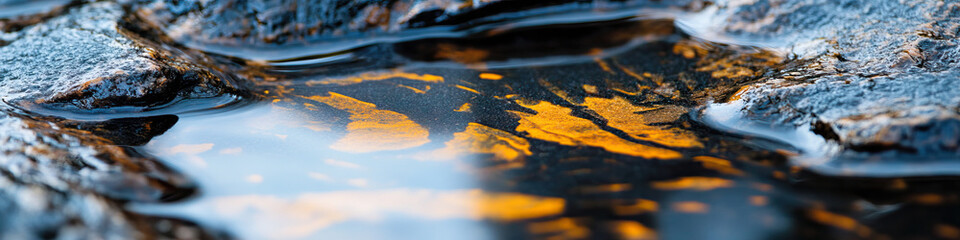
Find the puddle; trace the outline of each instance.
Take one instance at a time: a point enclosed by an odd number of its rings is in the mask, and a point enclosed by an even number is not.
[[[57,115],[32,122],[51,121],[50,130],[76,130],[108,143],[113,152],[148,159],[137,163],[187,176],[175,182],[178,191],[154,193],[153,201],[128,200],[117,204],[128,213],[198,224],[203,229],[240,239],[840,239],[892,239],[907,236],[936,234],[949,237],[960,236],[951,217],[958,211],[956,186],[948,177],[902,178],[886,170],[936,172],[940,165],[874,165],[879,160],[831,161],[839,148],[805,126],[787,129],[743,119],[736,114],[744,106],[737,93],[800,55],[816,51],[817,42],[789,51],[767,40],[718,35],[709,31],[723,4],[741,4],[740,0],[698,5],[699,14],[661,6],[648,8],[610,3],[539,5],[503,12],[476,12],[475,20],[451,18],[434,27],[361,31],[344,35],[308,35],[298,41],[268,44],[252,38],[220,39],[177,29],[165,41],[177,42],[217,70],[245,80],[248,85],[236,84],[244,99],[227,94],[180,101],[145,109],[107,108],[95,115],[40,109],[25,115]],[[143,187],[166,188],[163,176]],[[164,17],[139,12],[138,18]],[[109,168],[116,163],[106,162],[93,168]],[[852,172],[856,177],[836,178]]]
[[[469,236],[473,239],[490,239],[490,234],[477,215],[481,210],[476,198],[485,196],[467,166],[473,159],[469,156],[446,159],[430,159],[428,150],[437,148],[438,143],[426,143],[426,139],[414,139],[409,143],[387,143],[372,149],[388,149],[378,152],[360,153],[333,149],[339,139],[351,133],[331,130],[323,123],[313,123],[300,114],[266,105],[259,105],[219,114],[181,118],[177,125],[145,146],[145,151],[153,153],[198,181],[202,190],[198,197],[182,203],[133,207],[142,212],[187,217],[215,227],[222,227],[249,239],[280,237],[293,238],[341,237],[371,239],[385,238],[432,239]],[[311,114],[311,119],[334,119],[338,113],[320,112]],[[350,146],[361,152],[368,151],[362,146]],[[391,148],[407,148],[412,150],[388,150]],[[435,132],[439,136],[453,133]],[[372,139],[370,145],[378,145]]]
[[[698,42],[674,31],[672,21],[644,20],[555,28],[536,28],[492,38],[419,40],[392,45],[392,52],[418,60],[399,68],[359,67],[352,73],[269,68],[257,88],[262,102],[220,113],[182,117],[170,130],[139,149],[194,177],[201,190],[194,198],[175,203],[133,205],[129,208],[140,213],[188,219],[250,239],[264,238],[439,239],[460,238],[477,239],[535,237],[584,238],[656,238],[659,225],[666,237],[693,237],[688,232],[671,230],[677,222],[696,221],[713,224],[734,206],[748,210],[757,199],[794,197],[791,189],[765,194],[771,186],[785,184],[773,177],[784,172],[775,167],[725,160],[729,157],[753,155],[777,158],[778,154],[711,136],[688,117],[689,111],[706,99],[727,97],[767,65],[737,64],[737,58],[777,58],[760,50]],[[597,44],[553,50],[543,48],[527,57],[510,54],[526,38],[548,39],[562,30],[583,32],[585,39],[556,39],[557,46],[599,37]],[[717,230],[721,240],[786,232],[793,218],[781,207],[771,207],[759,214],[777,219],[776,229],[742,232]],[[793,206],[817,197],[778,200],[775,206]],[[690,191],[725,196],[715,200]],[[437,52],[428,46],[448,46]]]

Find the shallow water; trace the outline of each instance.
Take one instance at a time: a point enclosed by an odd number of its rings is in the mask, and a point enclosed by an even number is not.
[[[957,186],[948,174],[930,174],[912,178],[884,173],[904,171],[902,165],[873,164],[867,160],[853,177],[828,172],[850,173],[844,166],[823,170],[797,163],[797,158],[817,158],[834,149],[821,137],[803,128],[782,131],[736,117],[738,92],[788,60],[778,43],[755,39],[722,38],[705,32],[711,22],[702,15],[642,8],[535,15],[519,19],[453,28],[428,28],[391,35],[337,39],[264,48],[184,42],[185,47],[205,51],[226,71],[248,79],[253,96],[233,105],[222,105],[223,99],[207,99],[187,104],[210,109],[179,114],[171,127],[144,144],[128,142],[136,152],[157,158],[196,183],[197,193],[167,202],[127,202],[125,208],[139,214],[184,219],[240,239],[850,239],[957,238]],[[179,109],[171,108],[135,115],[117,117],[170,114]],[[70,119],[92,120],[89,115],[64,115]]]
[[[690,111],[700,103],[730,95],[752,76],[748,66],[712,66],[696,58],[750,56],[776,58],[776,54],[754,49],[702,43],[675,32],[670,21],[654,21],[593,23],[584,27],[541,28],[505,34],[500,38],[422,40],[391,45],[396,52],[440,46],[439,52],[413,55],[422,61],[391,69],[363,68],[352,73],[331,76],[306,70],[289,72],[290,79],[260,82],[261,102],[229,111],[183,118],[171,129],[142,148],[198,180],[202,192],[192,199],[170,204],[133,205],[138,212],[191,219],[249,239],[280,237],[288,238],[433,239],[464,238],[678,238],[746,239],[788,235],[847,217],[838,212],[858,212],[856,197],[826,195],[790,186],[782,155],[766,150],[792,147],[718,134],[691,119]],[[549,34],[570,34],[563,29],[614,40],[564,48],[545,48],[516,54],[518,38],[551,39]],[[585,39],[559,39],[557,44],[584,43]],[[806,223],[808,215],[821,216],[814,225]],[[815,205],[828,206],[823,209],[798,210]],[[615,34],[632,33],[626,37],[609,38]],[[698,226],[698,231],[688,231],[691,224]]]
[[[738,87],[735,80],[710,81],[709,73],[692,71],[697,62],[672,47],[679,42],[700,46],[674,31],[670,20],[631,20],[563,27],[542,27],[505,34],[501,37],[473,39],[428,39],[394,44],[390,47],[401,54],[426,47],[441,46],[436,54],[412,52],[438,62],[414,62],[410,67],[366,70],[335,76],[294,71],[294,79],[261,82],[262,102],[224,112],[180,118],[178,124],[142,148],[144,152],[155,155],[199,181],[201,192],[197,197],[173,204],[134,205],[135,211],[192,219],[250,239],[277,237],[304,238],[399,238],[403,239],[494,238],[526,236],[583,238],[620,235],[644,238],[657,236],[650,223],[628,219],[658,211],[658,205],[670,206],[674,194],[648,199],[640,197],[659,188],[698,191],[727,188],[750,192],[750,185],[741,186],[723,175],[745,175],[726,160],[707,156],[710,148],[723,148],[686,121],[688,108],[714,88],[730,90]],[[677,201],[679,218],[666,209],[665,221],[684,221],[683,213],[707,214],[709,205],[696,201]],[[668,170],[649,176],[630,177],[643,172],[622,171],[616,168],[650,168],[668,160],[668,165],[693,165],[677,174]],[[684,84],[687,89],[660,88],[673,98],[643,96],[653,85]],[[549,48],[530,48],[518,55],[520,39],[541,39]],[[548,41],[565,30],[580,32],[590,37]],[[614,210],[615,218],[600,210],[578,213],[581,207]],[[590,45],[577,46],[570,43],[591,42],[591,37],[602,40]],[[705,163],[718,165],[714,172],[698,165]],[[737,239],[747,233],[729,233],[728,239]],[[773,217],[785,224],[784,215],[769,213]],[[639,195],[625,198],[616,195]]]

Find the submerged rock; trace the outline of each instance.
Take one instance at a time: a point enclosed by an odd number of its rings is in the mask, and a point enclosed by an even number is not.
[[[0,48],[0,93],[5,101],[27,108],[37,105],[43,108],[74,111],[131,112],[155,109],[184,99],[207,98],[224,98],[216,104],[232,101],[239,92],[230,76],[194,62],[185,54],[172,48],[139,37],[124,28],[121,23],[124,12],[119,4],[99,1],[74,8],[66,14],[24,29],[7,45]]]
[[[960,105],[960,39],[960,1],[910,1],[808,0],[804,1],[756,1],[752,3],[720,5],[717,12],[730,11],[720,30],[707,34],[745,41],[785,42],[784,49],[790,49],[799,59],[784,70],[772,73],[761,83],[750,87],[739,95],[743,102],[742,112],[747,118],[783,126],[808,127],[825,139],[834,141],[843,147],[826,156],[837,160],[827,164],[845,165],[843,172],[850,174],[862,174],[876,170],[860,169],[860,165],[840,159],[871,159],[886,158],[903,164],[906,159],[927,158],[941,159],[940,163],[949,163],[960,156],[960,133],[957,129],[958,109]],[[946,170],[933,168],[929,169],[907,168],[900,170],[887,169],[885,173],[906,174],[948,173],[957,174],[960,169]],[[830,171],[840,172],[839,167]]]

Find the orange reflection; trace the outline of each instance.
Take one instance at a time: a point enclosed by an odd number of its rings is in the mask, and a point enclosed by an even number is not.
[[[590,233],[590,230],[581,224],[570,218],[561,218],[559,219],[542,222],[536,222],[528,224],[528,231],[534,234],[552,234],[560,236],[559,239],[580,239],[588,237]]]
[[[342,78],[329,78],[318,80],[307,81],[306,85],[310,86],[317,85],[327,85],[331,84],[336,85],[348,85],[360,83],[366,81],[377,81],[398,78],[421,81],[431,83],[439,83],[444,81],[444,77],[428,74],[422,74],[409,73],[398,71],[390,71],[392,72],[368,73],[363,73],[358,76],[354,76]]]
[[[471,122],[464,131],[455,133],[453,139],[445,143],[446,147],[434,152],[435,156],[446,159],[452,158],[457,155],[465,153],[492,154],[499,160],[513,161],[531,155],[530,144],[526,139],[515,136],[507,132],[476,123]]]
[[[495,193],[497,194],[484,193],[479,190],[475,190],[470,192],[472,197],[478,200],[476,217],[506,221],[511,221],[545,217],[557,215],[563,212],[565,205],[565,201],[560,198],[539,197],[530,195],[511,193]]]
[[[456,112],[471,112],[471,107],[473,106],[469,103],[463,103],[459,108],[454,110]]]
[[[671,205],[674,211],[685,213],[707,213],[709,210],[709,206],[704,203],[700,202],[692,201],[685,201],[683,202],[676,202]]]
[[[808,212],[808,216],[814,221],[827,225],[853,232],[862,237],[867,237],[872,234],[872,230],[865,226],[860,224],[854,219],[850,217],[818,209],[813,209]]]
[[[347,126],[348,134],[329,147],[332,149],[340,151],[361,153],[388,150],[397,150],[420,146],[429,142],[428,136],[429,132],[424,128],[411,120],[405,115],[392,111],[376,109],[376,105],[358,100],[344,95],[328,92],[329,96],[313,96],[304,98],[323,103],[350,113],[350,122]]]
[[[479,189],[446,191],[402,189],[388,189],[390,190],[346,191],[302,194],[292,200],[273,196],[261,195],[233,196],[215,198],[210,209],[223,216],[253,222],[244,230],[253,235],[268,236],[272,238],[304,238],[332,225],[347,221],[359,221],[376,222],[384,218],[402,216],[406,218],[439,220],[444,219],[458,219],[511,221],[554,216],[562,213],[566,204],[562,198],[543,197],[513,193],[497,193],[485,192]]]
[[[611,152],[649,158],[667,159],[678,158],[683,155],[675,151],[643,145],[626,140],[602,129],[589,120],[572,116],[570,109],[542,101],[532,105],[517,101],[520,105],[534,110],[538,114],[531,114],[515,111],[509,111],[520,117],[519,124],[515,130],[519,132],[526,132],[530,137],[570,146],[590,146],[603,148]]]
[[[654,212],[658,211],[659,205],[657,202],[645,199],[636,199],[634,203],[630,203],[616,204],[612,205],[612,209],[615,214],[623,216],[631,215],[635,215],[647,213]]]
[[[629,100],[619,97],[615,97],[610,99],[591,97],[586,97],[583,104],[607,120],[608,126],[622,130],[634,138],[674,147],[701,147],[703,146],[691,132],[679,129],[645,125],[650,121],[644,121],[648,116],[636,113],[659,109],[655,107],[645,107],[633,105]]]
[[[656,231],[645,226],[644,225],[634,221],[613,221],[606,224],[610,227],[617,233],[619,234],[622,239],[635,240],[653,239],[657,239]]]
[[[688,190],[705,191],[720,188],[728,188],[733,186],[734,182],[728,179],[705,177],[686,177],[671,181],[665,181],[653,182],[652,186],[657,189],[664,190]]]
[[[756,195],[758,196],[752,196],[749,198],[752,205],[759,206],[766,206],[769,201],[767,197],[766,196],[762,196]]]
[[[740,100],[743,93],[744,93],[751,88],[749,87],[751,86],[748,85],[744,86],[739,89],[729,98],[729,101],[736,101]]]
[[[701,162],[704,168],[710,169],[721,173],[733,175],[744,175],[744,172],[740,170],[733,167],[729,160],[722,159],[713,157],[705,156],[697,156],[692,158],[695,161]]]
[[[448,59],[457,62],[467,64],[474,63],[478,63],[485,59],[491,54],[486,50],[468,47],[461,47],[456,45],[444,43],[437,45],[438,50],[435,57],[439,59]]]
[[[491,73],[480,73],[479,76],[480,79],[491,80],[500,80],[504,77],[502,75]]]
[[[937,235],[943,238],[948,239],[960,239],[960,228],[955,227],[950,225],[942,224],[937,224],[934,228]]]
[[[455,85],[455,87],[475,94],[480,94],[480,92],[472,88],[461,85]]]

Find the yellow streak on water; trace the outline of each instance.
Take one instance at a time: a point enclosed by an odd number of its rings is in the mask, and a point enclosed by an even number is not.
[[[562,198],[543,197],[513,193],[500,193],[494,194],[484,193],[479,190],[471,191],[471,197],[477,200],[478,206],[474,214],[474,218],[482,218],[499,220],[504,221],[513,221],[557,215],[564,212],[565,202]]]
[[[704,147],[691,132],[680,129],[646,125],[645,116],[636,112],[648,111],[658,109],[651,107],[646,107],[633,105],[630,101],[621,97],[615,97],[610,99],[593,97],[586,97],[583,104],[607,120],[609,126],[623,131],[633,137],[637,139],[653,142],[673,147]]]
[[[468,47],[461,47],[456,45],[450,44],[438,44],[437,47],[440,51],[436,51],[435,57],[441,59],[448,59],[459,63],[466,64],[479,63],[485,59],[490,55],[490,52],[486,50]]]
[[[694,201],[685,201],[681,202],[676,202],[671,205],[674,211],[685,213],[698,213],[696,214],[707,213],[709,210],[709,206],[705,203]]]
[[[518,100],[519,104],[538,112],[534,114],[515,111],[509,111],[521,118],[515,131],[525,132],[532,138],[548,141],[570,146],[588,146],[599,147],[611,152],[647,158],[668,159],[678,158],[682,156],[679,152],[635,143],[621,138],[612,133],[605,131],[590,121],[582,118],[571,116],[571,109],[566,108],[542,101],[536,104],[525,104]]]
[[[415,93],[420,94],[426,94],[426,91],[431,89],[429,85],[424,88],[423,90],[415,88],[414,87],[401,84],[396,85],[399,87],[402,87],[411,90]]]
[[[500,80],[504,77],[502,75],[491,73],[480,73],[479,76],[479,78],[489,80]]]
[[[818,209],[813,209],[808,212],[808,217],[812,220],[819,223],[832,226],[841,229],[853,232],[862,237],[867,238],[872,234],[872,230],[866,226],[859,223],[854,219],[850,217]]]
[[[350,113],[350,122],[347,126],[348,134],[329,147],[339,151],[360,153],[390,150],[398,150],[420,146],[429,142],[429,133],[425,128],[409,119],[406,115],[391,111],[377,109],[375,104],[365,102],[340,94],[329,92],[329,96],[312,96],[304,98],[326,104],[338,109],[344,110]]]
[[[704,168],[711,169],[721,173],[741,176],[746,174],[742,171],[733,167],[729,160],[722,159],[713,157],[705,156],[697,156],[692,158],[695,161],[701,162]]]
[[[657,239],[656,231],[645,226],[637,222],[633,221],[614,221],[607,224],[614,229],[616,233],[618,233],[622,239],[636,240],[645,239]]]
[[[465,130],[454,134],[454,139],[447,142],[445,148],[435,151],[433,155],[446,159],[452,158],[463,153],[494,154],[495,159],[511,161],[521,159],[533,153],[529,150],[530,144],[526,139],[518,137],[507,132],[476,123],[469,123]]]
[[[605,60],[599,58],[595,58],[594,60],[601,68],[601,69],[610,74],[616,74],[606,62]]]
[[[422,74],[409,73],[398,71],[391,71],[389,72],[384,72],[364,73],[357,76],[353,76],[342,78],[326,78],[324,79],[307,81],[306,85],[310,86],[317,85],[348,85],[355,84],[367,81],[377,81],[398,78],[421,81],[431,83],[439,83],[444,81],[444,78],[440,76],[428,74]]]
[[[657,202],[645,199],[636,199],[634,203],[626,204],[616,204],[612,205],[612,209],[615,214],[623,216],[636,215],[645,213],[649,213],[658,211],[659,205]]]
[[[463,90],[471,92],[476,94],[480,94],[480,92],[476,90],[475,89],[460,85],[455,85],[455,87],[456,87]]]
[[[469,103],[463,103],[459,108],[454,110],[456,112],[471,112],[472,105]]]
[[[733,101],[737,101],[741,99],[741,95],[751,88],[750,87],[749,85],[746,85],[742,87],[730,97],[728,101],[733,102]]]
[[[690,190],[705,191],[720,188],[728,188],[733,186],[734,182],[727,179],[707,177],[684,177],[676,180],[653,182],[652,186],[657,189],[664,190]]]
[[[335,224],[348,221],[361,221],[376,222],[388,217],[403,216],[407,218],[440,220],[445,219],[457,219],[511,221],[548,217],[558,215],[564,211],[565,201],[561,198],[545,197],[514,193],[503,193],[487,192],[477,189],[443,191],[420,189],[387,189],[383,190],[366,190],[317,193],[306,193],[290,199],[266,195],[253,195],[220,197],[215,199],[210,208],[218,214],[235,219],[245,219],[252,221],[247,231],[273,238],[304,238]]]
[[[558,239],[583,239],[589,236],[591,230],[571,218],[560,218],[555,220],[540,222],[536,222],[528,224],[528,231],[534,234],[559,234],[560,238]]]

